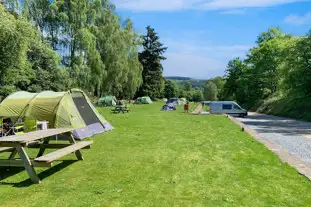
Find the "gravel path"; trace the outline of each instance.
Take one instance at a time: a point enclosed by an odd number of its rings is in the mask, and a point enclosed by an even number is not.
[[[280,146],[286,150],[290,153],[295,155],[303,161],[311,164],[311,122],[306,122],[294,120],[292,119],[273,116],[254,113],[249,113],[249,116],[245,118],[237,118],[242,122],[259,133],[261,135],[268,140]]]

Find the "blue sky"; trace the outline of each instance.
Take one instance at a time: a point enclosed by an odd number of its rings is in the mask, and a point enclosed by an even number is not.
[[[229,60],[235,57],[244,57],[250,47],[254,46],[257,36],[270,27],[274,27],[278,26],[286,32],[296,35],[306,34],[311,27],[311,0],[110,0],[115,4],[117,13],[124,18],[130,18],[133,22],[137,33],[145,34],[145,27],[149,25],[154,28],[160,37],[160,41],[169,48],[165,54],[167,58],[163,63],[165,76],[184,76],[196,78],[209,78],[223,75]]]

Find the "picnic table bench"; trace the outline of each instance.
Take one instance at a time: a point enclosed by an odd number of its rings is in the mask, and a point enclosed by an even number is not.
[[[127,105],[116,105],[114,109],[113,108],[112,112],[117,113],[123,112],[121,113],[129,112],[129,109]]]
[[[58,129],[49,129],[31,132],[23,134],[3,137],[4,138],[0,138],[0,152],[11,152],[10,156],[6,159],[0,159],[0,167],[4,166],[15,167],[24,167],[26,170],[31,180],[35,183],[39,183],[41,182],[34,169],[34,167],[52,167],[53,162],[58,159],[62,157],[71,153],[75,153],[78,160],[83,160],[83,157],[79,149],[88,149],[93,142],[91,141],[86,141],[76,142],[74,138],[71,133],[73,129],[66,129],[60,128]],[[63,135],[68,138],[69,144],[48,144],[51,138],[58,135]],[[30,159],[25,150],[26,146],[28,148],[39,148],[39,151],[35,159]],[[44,155],[45,149],[49,149],[48,148],[57,150],[48,154]],[[15,159],[16,154],[18,154],[20,158],[19,159]]]

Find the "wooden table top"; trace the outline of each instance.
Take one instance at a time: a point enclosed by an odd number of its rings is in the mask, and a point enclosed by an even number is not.
[[[56,129],[49,129],[36,131],[23,134],[9,136],[1,137],[0,140],[0,144],[9,143],[27,143],[39,140],[44,138],[61,134],[70,132],[74,130],[75,129],[69,128],[58,128]]]

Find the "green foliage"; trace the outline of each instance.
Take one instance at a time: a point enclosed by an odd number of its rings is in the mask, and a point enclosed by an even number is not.
[[[242,75],[246,74],[249,69],[247,65],[242,61],[238,58],[237,58],[230,61],[229,61],[226,72],[225,79],[225,83],[223,87],[222,96],[224,99],[231,100],[237,100],[241,104],[244,93],[242,95],[238,92],[242,92],[241,87],[245,85],[241,85],[242,81],[243,80]]]
[[[147,30],[147,34],[143,36],[143,51],[139,55],[139,60],[143,67],[142,75],[143,81],[141,86],[138,92],[137,91],[137,96],[149,96],[153,98],[157,98],[161,96],[161,92],[163,89],[164,78],[163,75],[163,67],[161,61],[167,59],[163,55],[167,49],[159,40],[159,36],[157,34],[154,29],[149,26],[145,29]]]
[[[181,87],[177,86],[177,84],[173,82],[177,87],[178,89],[179,98],[184,98],[188,95],[186,95],[188,92],[184,90],[182,89],[184,88],[179,88]]]
[[[209,101],[215,101],[217,100],[218,90],[217,85],[212,81],[208,81],[204,89],[204,100]]]
[[[217,89],[216,94],[216,99],[214,100],[221,100],[223,99],[222,96],[224,88],[225,81],[223,77],[214,77],[216,78],[209,79],[206,83],[206,84],[210,82],[211,82],[215,84]],[[206,85],[204,88],[205,90]]]
[[[168,99],[171,98],[175,98],[179,96],[179,92],[178,88],[175,83],[169,80],[168,79],[165,83],[164,93],[164,97]]]
[[[190,82],[191,86],[191,90],[198,90],[202,89],[203,90],[206,84],[206,80],[192,79],[188,77],[176,77],[172,76],[174,77],[166,77],[167,80],[170,80],[174,82],[184,90],[185,83],[188,81]]]
[[[184,84],[184,90],[187,91],[191,91],[192,87],[191,82],[190,81],[186,81]]]
[[[284,73],[284,78],[282,82],[282,87],[290,93],[297,94],[303,94],[309,97],[311,96],[311,61],[310,63],[311,57],[311,29],[308,34],[300,38],[296,39],[288,44],[286,52],[288,54],[282,66],[281,72]]]
[[[37,30],[29,23],[20,17],[16,17],[9,13],[5,8],[0,5],[0,49],[1,53],[0,60],[0,74],[1,72],[0,83],[1,89],[0,96],[4,97],[17,90],[24,90],[35,91],[48,90],[52,89],[57,91],[67,88],[65,85],[61,86],[58,84],[67,76],[59,76],[59,60],[55,52],[49,48],[49,46],[43,43]]]
[[[45,0],[29,0],[23,1],[23,11],[20,16],[17,11],[19,1],[12,0],[5,4],[15,16],[1,8],[0,29],[0,52],[4,51],[0,59],[0,67],[2,75],[0,85],[13,85],[17,89],[33,91],[48,90],[64,90],[69,87],[78,87],[97,96],[104,94],[113,94],[122,98],[132,97],[142,83],[142,67],[138,57],[138,48],[141,44],[140,38],[134,31],[132,23],[128,18],[125,22],[120,22],[120,17],[115,14],[113,5],[104,0],[57,0],[53,1]],[[25,20],[31,22],[35,27],[25,21]],[[62,67],[58,66],[61,59]],[[60,58],[54,52],[59,52]],[[163,80],[160,85],[164,87]],[[14,78],[10,77],[14,74]]]
[[[196,91],[192,91],[192,96],[189,100],[188,97],[187,96],[187,100],[188,100],[195,102],[199,102],[204,100],[203,94],[201,90],[194,90]]]
[[[225,80],[226,80],[222,94],[225,99],[229,99],[236,100],[245,107],[263,112],[286,116],[297,117],[293,113],[299,113],[304,120],[307,116],[303,115],[306,112],[310,112],[309,108],[305,106],[306,100],[310,100],[311,96],[311,32],[301,37],[295,37],[284,33],[278,28],[270,28],[267,32],[263,32],[258,38],[256,46],[250,49],[248,56],[245,60],[235,59],[229,62]],[[300,100],[302,103],[297,104],[296,100]],[[304,113],[302,109],[306,110]]]

